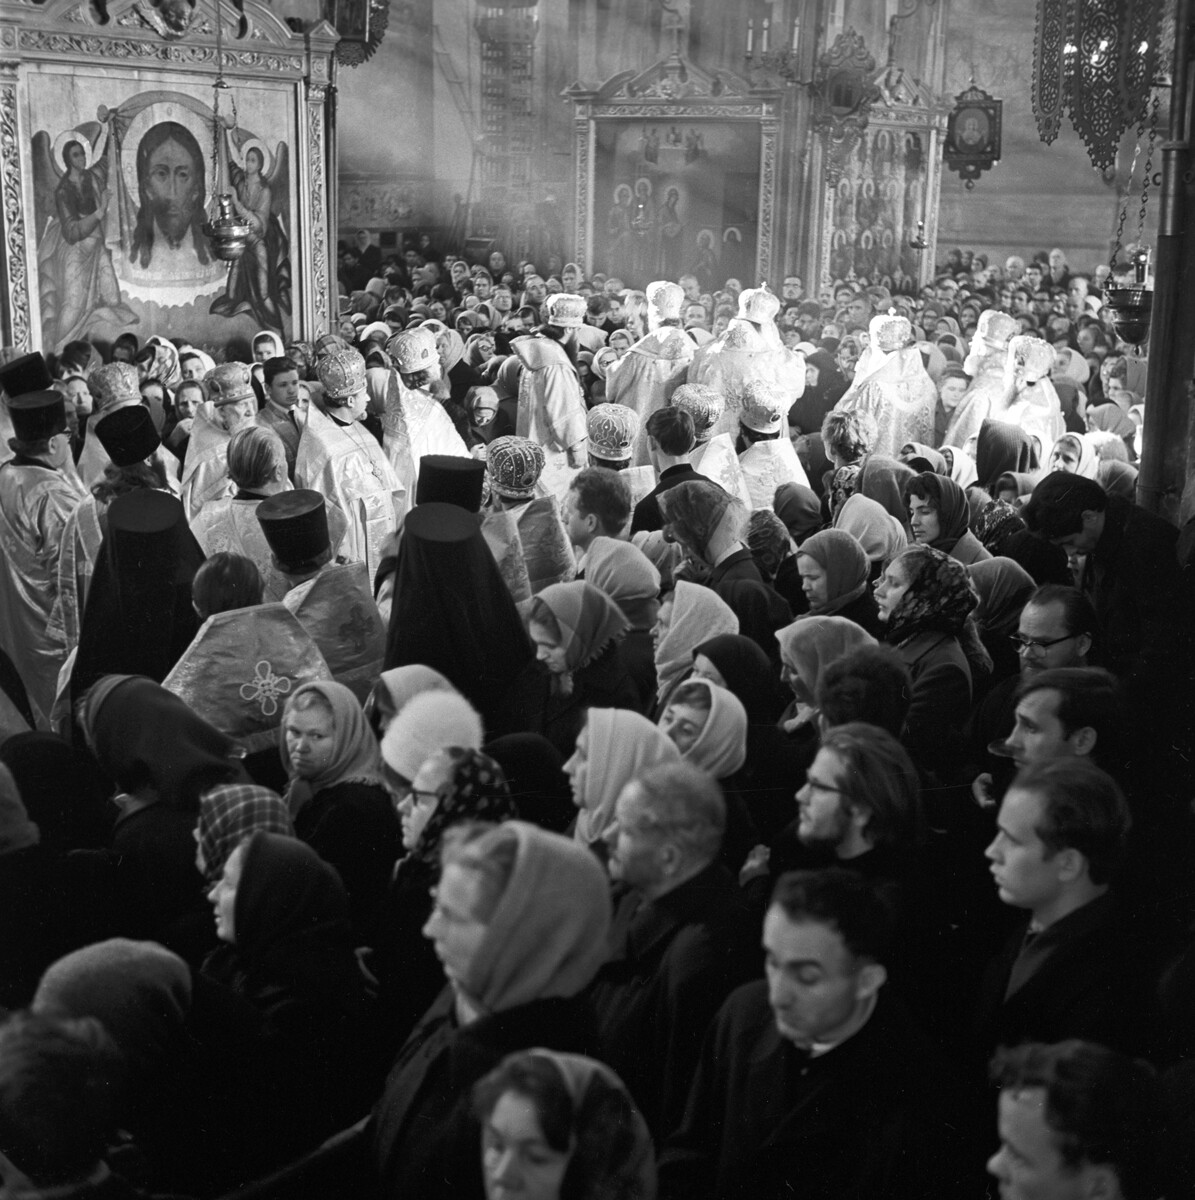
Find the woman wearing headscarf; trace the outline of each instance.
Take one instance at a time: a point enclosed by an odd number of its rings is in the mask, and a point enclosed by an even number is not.
[[[1048,465],[1048,471],[1059,471],[1078,475],[1084,478],[1095,479],[1099,462],[1094,444],[1084,435],[1067,433],[1058,439],[1051,452]]]
[[[452,1200],[481,1195],[480,1130],[471,1108],[471,1086],[510,1053],[535,1047],[591,1054],[597,1041],[596,1024],[584,994],[605,957],[611,910],[607,879],[596,858],[580,845],[517,820],[496,827],[468,826],[443,846],[434,910],[424,930],[443,965],[448,984],[407,1039],[391,1071],[368,1130],[376,1176],[386,1194],[416,1196],[423,1200]]]
[[[551,832],[563,834],[568,831],[576,816],[569,779],[563,768],[565,759],[548,740],[538,733],[507,734],[486,744],[484,749],[502,768],[513,804],[519,817]]]
[[[677,690],[659,721],[659,727],[677,746],[683,760],[707,772],[720,782],[741,770],[746,759],[748,719],[745,706],[731,691],[705,678],[691,678]]]
[[[114,938],[86,946],[55,961],[43,974],[31,1006],[35,1013],[75,1019],[95,1018],[121,1051],[128,1102],[122,1122],[135,1144],[139,1165],[154,1192],[182,1192],[197,1196],[218,1194],[277,1167],[292,1154],[306,1148],[292,1140],[283,1097],[267,1087],[268,1061],[255,1050],[261,1027],[253,1010],[224,1000],[221,990],[194,975],[182,958],[153,942]],[[270,1122],[260,1121],[263,1110],[272,1113]]]
[[[926,545],[910,546],[889,563],[875,588],[881,621],[885,624],[884,640],[895,648],[912,675],[913,689],[904,742],[911,755],[922,767],[942,773],[958,766],[963,749],[962,729],[971,710],[974,680],[988,675],[992,663],[980,641],[972,615],[979,599],[964,566],[943,552]]]
[[[111,833],[112,814],[105,805],[106,793],[93,760],[57,734],[32,731],[12,735],[0,744],[0,760],[11,772],[28,815],[40,830],[40,844],[54,854],[81,849],[97,849],[105,845]]]
[[[929,472],[945,476],[950,474],[944,455],[925,443],[907,442],[900,449],[898,460],[918,472]]]
[[[502,767],[488,755],[472,748],[450,747],[433,755],[421,766],[399,808],[402,818],[402,841],[406,854],[398,862],[386,899],[379,938],[371,964],[381,984],[386,1024],[400,1043],[444,986],[443,969],[422,930],[432,912],[431,894],[440,876],[440,856],[446,832],[454,826],[480,821],[499,822],[521,816],[511,798]]]
[[[1126,449],[1125,460],[1130,456],[1137,429],[1136,425],[1126,411],[1117,404],[1111,403],[1088,409],[1086,414],[1087,428],[1090,433],[1106,433],[1113,434],[1124,442]]]
[[[474,1115],[482,1128],[482,1166],[487,1200],[502,1200],[518,1194],[534,1200],[654,1200],[656,1193],[655,1156],[647,1125],[618,1076],[607,1066],[587,1057],[537,1049],[511,1055],[473,1088]]]
[[[969,529],[970,509],[966,493],[950,479],[930,472],[923,472],[910,481],[906,488],[906,495],[914,537],[919,544],[931,545],[966,565],[989,558],[990,554]]]
[[[800,752],[803,769],[807,769],[816,754],[818,742],[815,699],[822,672],[826,666],[858,647],[875,644],[875,639],[856,623],[841,616],[830,615],[801,618],[777,633],[784,679],[795,697],[781,717],[778,725],[787,732]]]
[[[550,585],[532,599],[528,628],[539,659],[549,674],[551,692],[543,713],[541,731],[563,754],[572,748],[584,723],[586,710],[593,706],[637,708],[640,694],[628,671],[621,650],[621,641],[629,627],[626,617],[606,593],[585,580]]]
[[[338,871],[350,899],[354,929],[364,944],[374,945],[377,918],[395,864],[401,853],[402,831],[385,783],[378,742],[353,692],[347,686],[328,680],[302,684],[288,697],[280,728],[280,754],[289,779],[285,797],[297,835]]]
[[[607,851],[605,836],[613,820],[617,798],[625,784],[652,767],[680,760],[680,754],[673,741],[641,714],[624,709],[595,708],[589,710],[587,721],[563,770],[569,777],[575,805],[579,811],[574,832],[575,839],[592,850],[604,863]]]
[[[809,602],[808,616],[836,615],[853,621],[873,636],[878,632],[878,617],[874,599],[869,586],[869,559],[861,543],[851,534],[840,527],[819,532],[806,540],[798,551],[797,561],[804,589]]]
[[[824,522],[820,500],[812,489],[796,483],[784,483],[776,489],[773,505],[773,510],[786,527],[794,543],[799,547],[804,540],[821,528]]]
[[[776,721],[786,704],[768,657],[750,638],[728,633],[703,642],[693,651],[694,667],[690,680],[707,679],[735,694],[747,712],[746,760],[737,777],[736,785],[761,841],[767,843],[792,820],[793,779],[799,777],[801,757]]]
[[[292,838],[259,831],[232,851],[221,879],[209,892],[220,946],[203,961],[202,974],[255,1008],[262,1022],[262,1040],[273,1064],[274,1084],[289,1103],[284,1115],[300,1144],[310,1147],[362,1116],[376,1090],[379,1072],[373,1040],[372,1007],[354,948],[348,897],[336,871],[305,844]]]
[[[633,544],[603,536],[592,539],[585,560],[585,580],[606,594],[626,617],[630,627],[620,645],[621,654],[638,693],[638,709],[645,712],[653,705],[656,686],[652,630],[656,622],[659,607],[660,573],[645,553]]]
[[[996,484],[1001,475],[1009,472],[1028,473],[1037,471],[1039,466],[1037,450],[1030,436],[1018,426],[999,420],[985,419],[981,424],[976,443],[975,460],[979,486],[994,496]]]
[[[699,584],[681,580],[670,595],[661,602],[653,635],[657,684],[654,715],[658,717],[662,712],[673,689],[692,672],[694,648],[717,634],[739,633],[739,621],[733,609],[713,591]]]
[[[875,582],[887,561],[909,545],[910,539],[905,526],[876,502],[857,493],[848,499],[838,513],[834,527],[850,534],[861,544],[869,562],[869,582]]]
[[[790,408],[788,414],[788,425],[793,433],[817,434],[820,430],[826,414],[831,411],[847,389],[848,384],[838,369],[833,356],[827,350],[820,348],[805,356],[806,382],[804,392]]]
[[[975,618],[981,639],[993,662],[990,684],[1019,673],[1020,660],[1011,639],[1017,633],[1021,611],[1036,585],[1032,576],[1014,560],[1004,557],[995,557],[969,566],[969,575],[979,597]]]
[[[72,707],[101,676],[115,673],[145,676],[158,682],[164,679],[194,638],[200,624],[192,603],[192,580],[205,558],[188,525],[183,504],[167,492],[142,489],[116,497],[107,510],[107,530],[94,571],[81,622],[78,649],[70,679]]]
[[[448,503],[430,502],[416,506],[406,517],[398,555],[385,663],[386,669],[417,663],[436,669],[482,714],[486,729],[495,735],[534,727],[543,701],[543,683],[536,668],[535,653],[509,591],[473,514]]]
[[[961,488],[965,491],[978,483],[978,472],[974,459],[964,450],[955,446],[942,446],[940,452],[947,465],[946,474]]]
[[[211,948],[212,934],[202,878],[196,866],[194,831],[202,794],[221,785],[251,783],[242,765],[243,748],[195,714],[189,706],[149,678],[107,675],[91,688],[85,700],[80,725],[100,770],[119,790],[114,802],[120,811],[108,847],[115,859],[122,918],[121,933],[161,942],[194,964]]]
[[[178,349],[168,340],[158,334],[149,338],[145,346],[137,355],[138,372],[142,380],[156,379],[172,391],[182,379]]]
[[[907,508],[904,501],[904,489],[916,473],[906,465],[881,455],[869,455],[862,463],[854,492],[874,501],[898,521],[911,540]]]
[[[283,798],[269,789],[255,785],[229,784],[212,789],[200,796],[198,820],[195,835],[197,845],[196,864],[210,887],[221,878],[228,856],[242,841],[259,831],[294,837],[294,830],[290,812]]]
[[[1098,461],[1096,479],[1109,495],[1118,495],[1135,503],[1138,472],[1136,468],[1127,463],[1102,459]]]

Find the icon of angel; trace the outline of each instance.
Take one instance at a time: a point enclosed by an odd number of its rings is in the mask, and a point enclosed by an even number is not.
[[[282,220],[289,203],[288,155],[286,143],[280,141],[272,154],[264,142],[235,129],[227,138],[229,170],[233,186],[233,205],[238,215],[250,225],[251,233],[243,255],[231,264],[225,293],[211,302],[211,315],[230,317],[249,312],[263,327],[281,331],[291,310],[291,274],[288,237]]]
[[[46,130],[35,133],[32,142],[40,303],[43,347],[56,350],[107,322],[124,329],[140,320],[123,300],[105,233],[111,197],[106,158],[107,128],[97,123],[62,131],[54,140]]]

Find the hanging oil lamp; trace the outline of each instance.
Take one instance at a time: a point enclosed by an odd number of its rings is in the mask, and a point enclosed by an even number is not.
[[[224,180],[219,149],[221,133],[220,106],[221,92],[230,90],[223,77],[222,28],[219,0],[216,1],[216,51],[217,77],[213,86],[212,155],[212,176],[215,189],[208,222],[203,225],[202,232],[209,243],[213,256],[224,262],[234,262],[240,258],[247,246],[252,233],[252,226],[236,212],[233,194],[219,189]],[[236,123],[236,106],[232,99],[234,128]]]

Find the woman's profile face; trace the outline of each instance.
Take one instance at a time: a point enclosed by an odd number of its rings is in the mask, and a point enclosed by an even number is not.
[[[501,1096],[485,1121],[482,1136],[482,1162],[487,1200],[559,1200],[560,1190],[571,1154],[554,1149],[545,1138],[536,1106],[529,1098],[511,1089]]]
[[[478,872],[450,862],[443,869],[439,883],[433,893],[433,910],[423,928],[423,935],[433,942],[436,954],[450,983],[457,985],[466,980],[473,960],[485,937],[487,924],[476,917],[481,890],[481,877]]]
[[[667,634],[671,626],[675,602],[674,594],[669,594],[660,604],[657,614],[657,618],[652,630],[653,647],[658,652],[661,643]]]
[[[672,740],[682,755],[687,754],[700,737],[709,721],[711,709],[700,708],[692,704],[672,703],[667,706],[659,722],[659,729]]]
[[[409,851],[414,849],[439,803],[438,788],[450,778],[452,770],[451,764],[445,756],[437,754],[424,763],[416,774],[409,790],[398,805],[402,826],[402,839],[404,847]]]
[[[334,724],[332,714],[319,705],[303,710],[292,710],[284,720],[283,734],[293,773],[300,779],[310,779],[320,774],[331,761],[334,745]]]
[[[801,581],[801,586],[810,603],[812,610],[827,604],[828,599],[827,572],[814,558],[806,554],[799,554],[797,558],[797,566]]]
[[[213,904],[217,939],[235,945],[235,933],[234,918],[236,894],[241,876],[244,857],[246,852],[246,843],[242,843],[233,850],[226,861],[223,873],[220,879],[208,892],[208,899]]]
[[[585,808],[585,787],[587,778],[589,737],[587,725],[578,736],[573,753],[563,765],[563,769],[569,779],[575,805],[580,809]]]
[[[531,639],[536,648],[536,657],[553,675],[562,675],[567,673],[566,653],[563,645],[559,643],[549,628],[540,622],[532,620],[528,626]]]
[[[880,620],[887,622],[899,602],[909,590],[912,582],[903,565],[899,560],[895,560],[887,566],[875,584],[875,596]]]

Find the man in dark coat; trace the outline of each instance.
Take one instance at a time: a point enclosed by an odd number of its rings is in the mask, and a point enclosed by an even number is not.
[[[726,807],[718,785],[706,772],[680,762],[653,769],[625,787],[616,804],[616,825],[607,837],[610,847],[609,872],[618,884],[610,939],[611,957],[599,973],[592,992],[606,1058],[627,1085],[657,1142],[679,1124],[708,1025],[729,992],[758,972],[758,955],[737,881],[718,861],[726,820]]]
[[[1192,607],[1189,583],[1179,569],[1176,529],[1168,522],[1118,496],[1108,495],[1096,481],[1057,471],[1039,482],[1023,512],[1029,530],[1073,554],[1086,556],[1080,587],[1091,597],[1103,635],[1102,654],[1104,664],[1125,682],[1130,707],[1140,715],[1142,731],[1151,732],[1150,745],[1166,746],[1175,731],[1189,741],[1189,720],[1180,732],[1176,723],[1184,717],[1191,664]]]
[[[690,461],[690,455],[696,443],[693,418],[687,410],[671,406],[667,406],[652,413],[645,424],[653,457],[658,465],[659,473],[658,484],[635,507],[630,531],[632,535],[642,531],[652,532],[663,528],[664,522],[659,503],[659,495],[686,481],[700,482],[705,478],[693,468]]]
[[[659,1167],[661,1200],[732,1200],[799,1195],[807,1200],[866,1200],[961,1195],[974,1188],[974,1114],[939,1064],[934,1052],[897,1002],[880,995],[887,974],[881,962],[890,914],[871,885],[853,873],[834,868],[823,872],[795,872],[780,879],[763,927],[768,979],[740,987],[723,1006],[707,1041],[682,1124],[663,1147]]]
[[[976,1016],[976,1038],[985,1056],[997,1047],[1029,1039],[1050,1042],[1079,1037],[1128,1052],[1139,1052],[1149,1023],[1145,1018],[1148,988],[1157,973],[1149,969],[1150,948],[1141,928],[1130,928],[1111,883],[1123,860],[1130,822],[1128,807],[1116,782],[1086,757],[1064,757],[1025,766],[1006,793],[999,812],[997,835],[986,852],[1001,901],[1027,911],[1027,918],[987,968]]]

